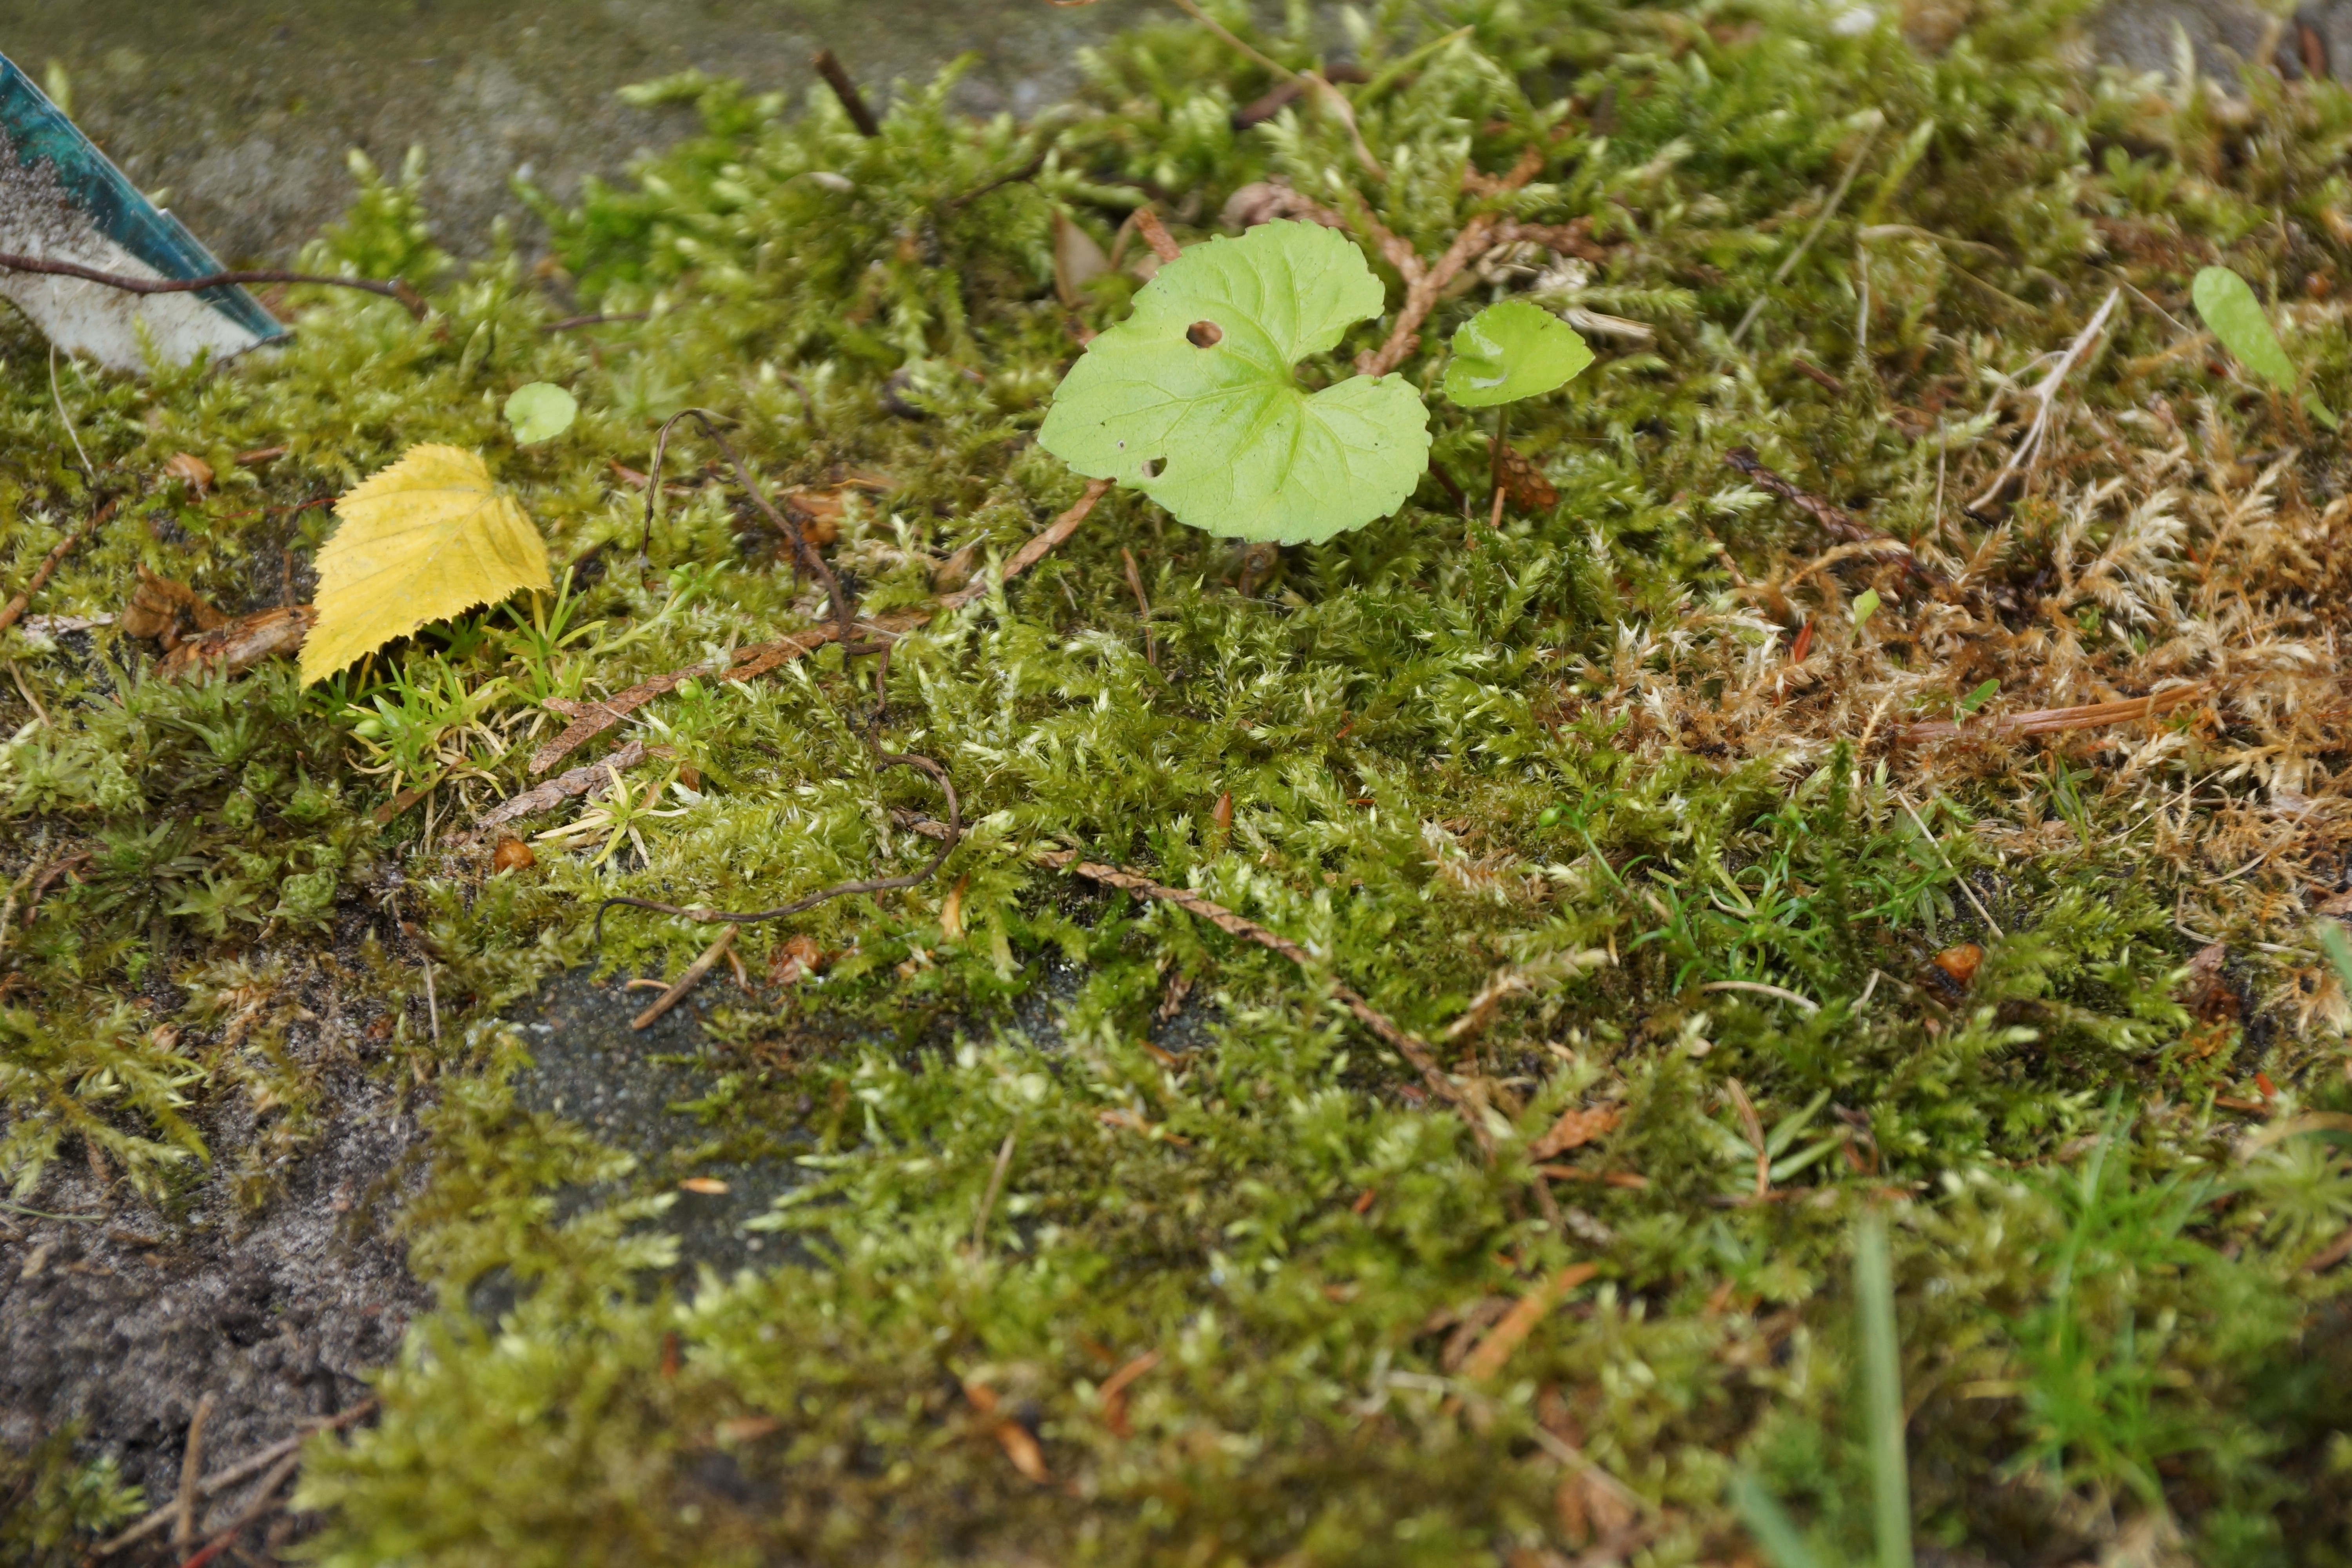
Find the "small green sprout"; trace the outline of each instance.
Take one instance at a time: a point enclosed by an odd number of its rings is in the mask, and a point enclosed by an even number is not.
[[[518,388],[505,402],[503,413],[520,447],[539,444],[561,435],[572,426],[577,415],[577,404],[571,392],[547,382],[533,382]]]
[[[1959,700],[1958,710],[1963,714],[1973,713],[2000,691],[2000,684],[1997,679],[1988,679]]]
[[[1553,391],[1589,367],[1595,356],[1581,336],[1551,313],[1525,300],[1510,300],[1486,307],[1457,331],[1453,342],[1454,356],[1442,384],[1448,398],[1463,407],[1496,407],[1489,487],[1495,498],[1494,520],[1499,523],[1503,500],[1502,479],[1507,404]]]
[[[2229,268],[2215,266],[2202,268],[2192,281],[2192,299],[2199,312],[2215,336],[2241,363],[2285,396],[2295,397],[2301,378],[2297,367],[2277,338],[2265,310],[2246,280]],[[2313,418],[2331,430],[2337,426],[2337,417],[2315,398],[2305,395],[2301,403]]]
[[[1333,349],[1348,328],[1383,310],[1385,292],[1352,241],[1315,224],[1278,220],[1192,247],[1160,269],[1137,296],[1131,316],[1096,338],[1057,388],[1038,441],[1078,473],[1139,489],[1184,523],[1222,535],[1280,542],[1319,542],[1395,511],[1426,469],[1430,441],[1426,411],[1416,390],[1400,375],[1353,376],[1310,394],[1297,383],[1297,362]]]
[[[1852,609],[1853,624],[1857,633],[1863,628],[1881,606],[1882,600],[1876,590],[1865,590],[1853,603]]]
[[[1492,406],[1542,395],[1559,387],[1589,367],[1595,357],[1584,339],[1558,317],[1528,300],[1510,300],[1487,307],[1459,329],[1453,342],[1454,355],[1442,384],[1448,399],[1464,407]]]

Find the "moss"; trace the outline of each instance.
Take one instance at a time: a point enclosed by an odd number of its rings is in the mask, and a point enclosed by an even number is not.
[[[117,604],[135,563],[191,581],[227,605],[274,602],[325,528],[291,510],[429,438],[484,449],[575,568],[562,605],[467,616],[310,693],[267,669],[232,683],[163,684],[112,637],[11,654],[48,714],[0,752],[13,877],[92,852],[10,941],[6,1171],[22,1193],[79,1135],[162,1194],[210,1146],[194,1129],[238,1105],[266,1134],[236,1156],[255,1203],[315,1135],[320,1090],[282,1043],[272,966],[330,944],[391,1026],[370,1068],[430,1100],[429,1171],[404,1222],[443,1305],[383,1374],[378,1426],[312,1456],[323,1561],[1129,1561],[1515,1563],[1584,1550],[1633,1497],[1608,1551],[1724,1562],[1746,1549],[1724,1489],[1741,1464],[1860,1540],[1843,1256],[1866,1204],[1895,1214],[1924,1537],[2009,1556],[2170,1521],[2211,1561],[2329,1563],[2349,1551],[2342,1381],[2293,1373],[2337,1322],[2341,1270],[2306,1269],[2352,1221],[2352,1173],[2303,1111],[2343,1112],[2345,984],[2310,942],[2313,909],[2340,884],[2342,458],[2291,409],[2181,351],[2188,277],[2224,255],[2283,302],[2294,350],[2331,404],[2345,400],[2336,175],[2352,97],[2328,84],[2256,88],[2242,110],[2062,59],[2063,16],[1987,7],[1937,57],[1886,26],[1849,37],[1810,8],[1738,5],[1700,16],[1605,4],[1482,11],[1464,39],[1368,88],[1356,110],[1391,177],[1364,174],[1341,128],[1303,106],[1244,133],[1229,112],[1270,79],[1200,29],[1147,27],[1106,47],[1078,100],[1026,125],[956,118],[944,82],[902,98],[877,138],[697,76],[646,94],[693,97],[708,132],[560,212],[556,262],[443,275],[431,316],[321,291],[289,295],[300,331],[284,351],[142,384],[68,374],[60,387],[123,518],[60,574],[55,608]],[[930,787],[876,770],[871,664],[832,648],[745,685],[697,683],[640,710],[668,748],[604,799],[531,826],[536,869],[493,873],[452,827],[525,784],[541,703],[614,690],[813,619],[816,600],[689,436],[640,564],[648,423],[689,404],[720,410],[769,484],[841,487],[837,564],[873,607],[919,604],[950,554],[1002,557],[1079,493],[1031,438],[1073,329],[1114,320],[1135,285],[1091,284],[1075,311],[1055,297],[1057,210],[1107,244],[1132,204],[1160,192],[1181,238],[1213,230],[1232,193],[1276,176],[1375,214],[1425,254],[1460,226],[1465,170],[1506,168],[1525,146],[1544,171],[1515,205],[1534,222],[1587,220],[1603,259],[1524,256],[1480,274],[1431,319],[1434,342],[1496,291],[1639,319],[1570,390],[1514,413],[1560,501],[1489,530],[1432,482],[1397,516],[1267,569],[1123,496],[1011,587],[903,639],[890,660],[884,735],[951,769],[973,827],[937,879],[750,930],[737,948],[753,976],[804,937],[821,976],[740,994],[706,983],[699,1158],[782,1153],[809,1173],[765,1223],[794,1262],[655,1285],[680,1165],[601,1146],[574,1119],[518,1101],[517,1010],[546,976],[592,962],[614,974],[676,973],[708,931],[627,909],[590,937],[594,901],[615,893],[731,909],[919,864],[891,808],[936,809]],[[0,395],[19,573],[89,503],[58,439],[46,369],[19,337]],[[1986,683],[1987,716],[2140,693],[2184,676],[2222,693],[2169,720],[2034,741],[1897,742]],[[2019,396],[2114,286],[2137,293],[2069,384],[2033,489],[1997,521],[1962,513],[2019,434]],[[1198,891],[1304,943],[1304,971],[1163,905],[1073,889],[1027,851],[1048,837]],[[1408,1027],[1438,1038],[1504,981],[1484,1026],[1444,1047],[1501,1159],[1331,1001],[1346,979]],[[1814,524],[1745,483],[1722,455],[1738,445],[1911,546],[1958,587],[1930,593],[1884,552],[1825,555]],[[320,262],[431,261],[413,185],[371,177]],[[1544,1316],[1497,1373],[1465,1360],[1512,1300],[1589,1261],[1599,1277]],[[514,385],[559,381],[582,416],[522,451],[496,411]],[[1608,1107],[1592,1142],[1550,1155],[1558,1226],[1534,1203],[1528,1147],[1565,1110]],[[1483,483],[1482,430],[1437,404],[1439,459],[1458,487]],[[1369,68],[1435,36],[1392,6],[1358,40]],[[2232,954],[2227,1005],[2195,990],[2188,956],[2210,938]],[[223,478],[207,497],[155,478],[172,452],[205,456]],[[474,1287],[512,1281],[515,1304],[483,1321]]]

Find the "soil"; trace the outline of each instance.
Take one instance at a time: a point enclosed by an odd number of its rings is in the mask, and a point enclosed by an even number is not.
[[[287,1173],[283,1190],[258,1216],[239,1216],[224,1178],[213,1178],[184,1214],[172,1216],[79,1171],[53,1175],[28,1206],[76,1219],[40,1218],[14,1207],[0,1211],[0,1438],[21,1446],[68,1421],[79,1423],[91,1447],[117,1456],[124,1478],[159,1501],[176,1492],[193,1410],[207,1392],[215,1399],[205,1435],[208,1473],[296,1432],[302,1419],[337,1413],[367,1394],[362,1373],[394,1354],[410,1317],[429,1306],[429,1294],[405,1270],[399,1244],[388,1234],[420,1137],[415,1113],[356,1062],[328,1066],[330,1094],[340,1110],[313,1147]],[[213,1498],[205,1517],[223,1524],[244,1504],[241,1488]]]

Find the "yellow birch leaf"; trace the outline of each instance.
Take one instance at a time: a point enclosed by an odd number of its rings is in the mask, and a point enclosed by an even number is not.
[[[339,499],[335,508],[341,524],[317,554],[319,621],[300,648],[300,672],[305,684],[328,676],[396,638],[478,605],[495,603],[523,588],[546,591],[551,587],[545,542],[515,500],[497,488],[479,456],[446,445],[418,445]]]

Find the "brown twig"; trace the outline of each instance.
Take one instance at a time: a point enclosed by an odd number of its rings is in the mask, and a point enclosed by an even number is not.
[[[1181,257],[1181,249],[1151,207],[1148,205],[1134,209],[1132,218],[1137,230],[1162,263],[1173,262]]]
[[[1017,1128],[1007,1132],[994,1161],[982,1200],[976,1213],[971,1237],[970,1250],[977,1257],[983,1249],[987,1224],[1008,1173],[1017,1138]]]
[[[1965,733],[2012,737],[2051,734],[2160,717],[2212,694],[2214,687],[2209,682],[2194,682],[2136,698],[1969,721],[1941,721],[1913,723],[1895,732],[1896,743],[1918,743],[1948,739]]]
[[[248,1503],[231,1523],[214,1534],[197,1552],[184,1560],[179,1568],[203,1568],[229,1545],[247,1529],[282,1505],[277,1494],[301,1464],[301,1455],[294,1453],[285,1456],[266,1477]]]
[[[1587,1262],[1567,1266],[1527,1291],[1484,1337],[1462,1365],[1462,1375],[1466,1382],[1484,1383],[1495,1378],[1533,1330],[1570,1292],[1599,1273],[1596,1264]]]
[[[1319,104],[1329,109],[1346,128],[1356,160],[1374,180],[1385,183],[1388,175],[1363,139],[1351,103],[1320,70],[1294,71],[1245,43],[1202,10],[1193,0],[1172,0],[1174,4],[1219,39],[1281,79],[1298,82],[1314,92]]]
[[[339,1429],[375,1411],[378,1401],[372,1396],[331,1417],[305,1423],[306,1429],[255,1453],[245,1459],[202,1479],[201,1494],[211,1496],[259,1472],[295,1452],[318,1432]],[[93,1556],[111,1556],[142,1540],[172,1522],[177,1513],[177,1501],[162,1504],[135,1525],[95,1547]]]
[[[1066,541],[1087,519],[1095,506],[1112,487],[1111,479],[1091,479],[1077,501],[1026,542],[1007,562],[997,580],[1009,583]],[[940,608],[958,609],[986,594],[989,584],[984,575],[963,587],[937,600]]]
[[[641,1031],[650,1026],[696,987],[722,957],[727,956],[740,930],[740,925],[730,925],[683,973],[678,979],[631,1022],[632,1030]]]
[[[115,501],[109,500],[100,505],[82,527],[69,534],[52,548],[23,589],[0,608],[0,633],[4,633],[24,615],[33,596],[44,587],[67,554],[104,523],[113,511]]]
[[[1760,488],[1787,501],[1811,517],[1826,534],[1840,541],[1900,556],[1907,572],[1923,582],[1938,584],[1946,581],[1942,574],[1920,562],[1906,542],[1867,527],[1828,500],[1794,484],[1764,464],[1752,448],[1742,447],[1727,451],[1722,460]]]
[[[106,272],[74,263],[0,252],[0,271],[72,278],[137,295],[157,295],[202,291],[209,289],[260,283],[304,284],[347,288],[394,299],[404,306],[415,319],[422,320],[428,310],[425,301],[404,279],[395,279],[387,281],[268,269],[226,271],[187,279],[143,279]]]
[[[1050,149],[1042,149],[1026,163],[1012,172],[991,180],[972,189],[946,198],[940,205],[941,211],[951,211],[1010,185],[1030,180],[1043,169]]]
[[[870,139],[881,135],[880,123],[845,68],[832,50],[828,48],[820,51],[811,58],[812,66],[831,89],[860,135]]]
[[[1475,215],[1434,263],[1424,263],[1409,246],[1365,211],[1365,220],[1382,253],[1406,281],[1406,297],[1388,338],[1378,351],[1366,351],[1356,362],[1360,374],[1378,377],[1396,369],[1419,343],[1419,330],[1446,286],[1470,263],[1497,245],[1537,237],[1535,233],[1492,212]],[[1528,147],[1510,171],[1486,184],[1493,194],[1504,194],[1523,187],[1542,168],[1543,155],[1539,148]]]
[[[739,484],[791,544],[799,565],[824,587],[835,623],[835,634],[845,648],[853,646],[852,630],[855,605],[824,559],[793,520],[779,510],[751,478],[741,458],[719,432],[716,421],[724,417],[706,409],[689,406],[670,416],[659,428],[649,470],[645,517],[639,553],[641,563],[645,558],[658,501],[663,492],[661,478],[667,443],[677,421],[692,416],[733,467]]]
[[[1834,397],[1843,399],[1848,394],[1848,388],[1843,381],[1824,369],[1815,365],[1801,356],[1792,355],[1790,362],[1792,368],[1827,391]]]
[[[908,766],[930,777],[941,789],[950,813],[945,841],[931,859],[915,872],[897,877],[843,882],[774,908],[752,911],[731,911],[684,907],[631,897],[611,897],[599,903],[594,930],[599,944],[605,912],[616,906],[640,908],[700,923],[726,922],[739,925],[790,917],[840,897],[900,889],[917,885],[933,876],[959,844],[962,830],[960,799],[946,769],[927,757],[908,753],[892,753],[872,747],[878,766]]]
[[[1033,858],[1049,867],[1173,905],[1207,921],[1224,931],[1272,951],[1311,972],[1316,962],[1303,947],[1196,893],[1160,884],[1138,871],[1079,858],[1076,850],[1045,850],[1034,851]],[[1464,1097],[1443,1072],[1426,1043],[1389,1018],[1352,987],[1334,978],[1331,994],[1379,1037],[1394,1048],[1418,1071],[1433,1094],[1462,1110],[1479,1148],[1492,1159],[1492,1139]]]
[[[184,1445],[175,1499],[172,1540],[174,1549],[184,1549],[193,1541],[203,1463],[203,1434],[215,1405],[215,1395],[209,1390],[201,1396],[192,1415]]]
[[[607,769],[624,769],[636,765],[651,755],[670,755],[668,747],[648,747],[643,741],[632,741],[594,763],[580,766],[507,800],[478,819],[472,831],[464,837],[464,842],[478,841],[485,833],[519,817],[551,809],[564,800],[587,792],[610,777]]]
[[[1157,668],[1157,645],[1151,624],[1152,611],[1142,584],[1139,568],[1131,551],[1123,546],[1120,552],[1128,583],[1138,603],[1139,620],[1144,635],[1148,664]]]
[[[1145,874],[1121,867],[1082,859],[1076,850],[1040,847],[1031,851],[1031,858],[1045,866],[1180,908],[1229,933],[1272,951],[1310,973],[1317,967],[1313,956],[1300,945],[1193,891],[1160,884]],[[1418,1071],[1433,1094],[1460,1110],[1480,1150],[1491,1160],[1494,1156],[1493,1141],[1472,1106],[1440,1068],[1427,1043],[1396,1024],[1358,992],[1335,977],[1330,983],[1331,994],[1376,1036],[1394,1048]],[[927,837],[953,838],[960,828],[920,818],[904,818],[904,826]]]

